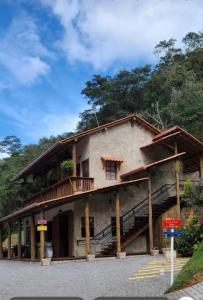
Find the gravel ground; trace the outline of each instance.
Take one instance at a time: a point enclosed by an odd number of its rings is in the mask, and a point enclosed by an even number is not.
[[[168,275],[166,275],[156,278],[132,281],[128,281],[128,277],[137,271],[141,267],[145,265],[155,258],[147,256],[140,256],[128,257],[124,259],[101,259],[93,262],[79,261],[69,261],[52,265],[48,267],[41,267],[38,263],[34,263],[15,261],[0,261],[0,300],[8,300],[12,297],[17,296],[77,296],[86,300],[93,299],[100,296],[162,296],[167,289],[169,280]]]

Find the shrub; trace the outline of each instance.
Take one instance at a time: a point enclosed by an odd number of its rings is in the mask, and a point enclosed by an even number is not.
[[[66,160],[61,163],[61,168],[65,170],[69,173],[71,173],[73,170],[74,164],[73,166],[73,161],[71,160]]]
[[[175,245],[176,249],[178,252],[180,254],[187,257],[192,256],[193,252],[197,247],[200,242],[203,241],[203,234],[202,225],[199,225],[198,222],[197,218],[194,218],[191,226],[185,227],[184,227],[182,231],[183,233],[183,237],[175,239]]]
[[[186,199],[190,199],[192,196],[192,181],[190,179],[186,179],[186,181],[184,183],[184,187],[183,198]]]

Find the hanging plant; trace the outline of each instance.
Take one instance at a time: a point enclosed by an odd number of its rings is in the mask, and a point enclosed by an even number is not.
[[[64,160],[61,164],[61,166],[60,164],[62,170],[64,170],[70,175],[72,175],[73,170],[74,166],[73,160]]]

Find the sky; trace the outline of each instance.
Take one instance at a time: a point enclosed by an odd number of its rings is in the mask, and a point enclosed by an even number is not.
[[[8,135],[15,135],[21,139],[24,144],[36,143],[41,137],[60,134],[75,130],[79,119],[79,115],[84,109],[88,108],[86,99],[81,93],[86,81],[91,80],[94,74],[112,75],[119,70],[125,68],[129,69],[149,63],[156,64],[156,58],[153,54],[153,49],[158,42],[165,39],[175,38],[180,46],[182,37],[191,30],[197,32],[203,29],[203,0],[99,0],[0,0],[0,139]]]

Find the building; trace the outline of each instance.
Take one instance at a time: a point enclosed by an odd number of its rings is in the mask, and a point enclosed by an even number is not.
[[[0,219],[0,257],[3,258],[2,235],[3,228],[7,228],[8,245],[7,258],[11,260],[14,256],[12,249],[16,246],[15,254],[20,259],[26,257],[33,260],[45,257],[47,244],[53,249],[53,259],[84,257],[89,254],[104,255],[119,255],[123,251],[130,253],[147,253],[157,245],[157,236],[156,223],[162,214],[175,205],[175,216],[180,217],[181,201],[181,191],[184,179],[190,177],[201,183],[203,176],[203,143],[184,130],[176,126],[162,132],[137,115],[133,114],[121,119],[75,135],[56,143],[40,156],[21,171],[14,179],[24,182],[29,179],[47,178],[51,170],[55,170],[58,175],[53,184],[46,182],[46,186],[30,198],[25,200],[24,207]],[[38,220],[47,220],[48,231],[37,231]],[[72,176],[61,168],[64,161],[72,162]],[[12,234],[15,230],[17,237],[17,244],[13,245]],[[27,251],[22,250],[26,247]]]

